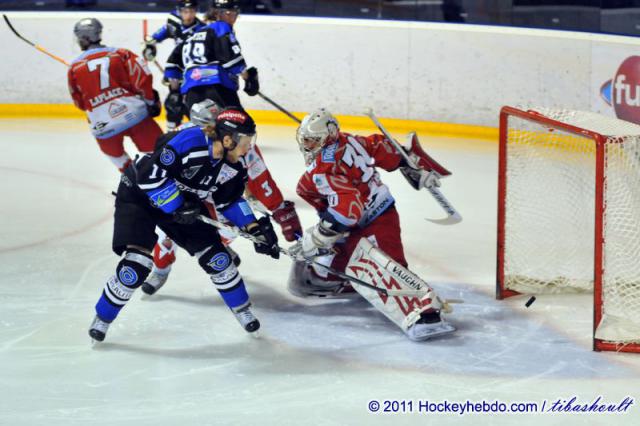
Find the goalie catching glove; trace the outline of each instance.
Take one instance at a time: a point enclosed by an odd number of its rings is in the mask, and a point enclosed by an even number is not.
[[[414,167],[403,160],[400,166],[400,171],[413,188],[418,190],[424,187],[428,189],[440,187],[440,178],[451,175],[451,172],[447,170],[425,152],[421,146],[416,133],[409,133],[407,143],[404,147],[408,155],[410,160],[417,168]]]
[[[246,231],[251,235],[259,240],[261,242],[254,242],[254,248],[257,253],[268,255],[275,259],[278,259],[280,255],[280,248],[278,245],[278,238],[270,221],[268,216],[263,216],[255,222],[248,225]]]

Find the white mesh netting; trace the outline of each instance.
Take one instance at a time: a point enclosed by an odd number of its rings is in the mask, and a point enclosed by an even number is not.
[[[508,120],[505,216],[504,287],[523,293],[549,293],[589,291],[593,288],[594,258],[596,142],[590,138],[567,132],[531,120],[510,116]],[[537,111],[550,118],[607,136],[605,155],[605,186],[603,308],[603,317],[595,337],[604,340],[618,342],[640,342],[640,126],[589,112],[539,109]]]

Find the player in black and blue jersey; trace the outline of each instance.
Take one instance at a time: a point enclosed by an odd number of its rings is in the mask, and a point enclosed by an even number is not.
[[[152,268],[152,250],[158,238],[154,231],[157,225],[177,244],[196,257],[229,308],[246,331],[254,333],[261,325],[251,311],[249,297],[242,279],[231,256],[221,241],[218,229],[199,220],[200,215],[211,216],[210,209],[215,209],[236,226],[258,238],[263,243],[255,245],[256,252],[279,258],[279,251],[277,237],[267,215],[257,220],[249,205],[242,197],[247,179],[247,170],[240,158],[248,152],[255,140],[255,123],[246,112],[228,108],[217,114],[208,113],[206,108],[217,107],[210,101],[205,101],[201,111],[204,118],[191,121],[200,124],[160,137],[155,152],[140,157],[123,173],[116,197],[112,248],[121,258],[114,275],[109,278],[96,305],[96,315],[88,333],[96,341],[104,340],[108,327],[131,297],[135,290],[144,283]]]
[[[217,20],[209,23],[197,31],[180,46],[175,48],[169,58],[165,72],[165,76],[170,82],[172,89],[179,87],[181,92],[185,97],[185,103],[188,111],[195,104],[209,98],[223,107],[233,106],[242,108],[238,95],[240,77],[244,80],[244,91],[251,96],[257,95],[259,88],[258,72],[255,67],[248,68],[241,51],[240,45],[232,28],[240,12],[237,0],[213,0],[212,7]]]
[[[168,39],[173,39],[176,46],[180,46],[188,38],[205,25],[197,16],[198,4],[197,0],[179,0],[177,8],[169,16],[166,23],[149,37],[145,42],[145,47],[143,51],[143,55],[147,61],[151,62],[156,59],[157,51],[156,45]],[[183,115],[186,115],[179,90],[171,90],[165,101],[165,108],[167,115],[167,126],[170,130],[176,127],[181,123]]]

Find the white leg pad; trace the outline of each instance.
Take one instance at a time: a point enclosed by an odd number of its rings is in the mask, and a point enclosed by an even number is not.
[[[442,303],[433,290],[426,282],[404,267],[391,259],[381,250],[373,245],[368,239],[362,238],[359,242],[351,257],[346,269],[346,273],[375,286],[390,290],[424,290],[424,296],[386,296],[382,293],[354,283],[354,288],[377,309],[398,326],[405,332],[420,319],[420,314],[430,309],[441,311]]]

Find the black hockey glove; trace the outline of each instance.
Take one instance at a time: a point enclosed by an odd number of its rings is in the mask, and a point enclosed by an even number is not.
[[[183,225],[190,225],[196,222],[200,213],[200,205],[196,203],[189,201],[185,201],[183,205],[175,211],[173,213],[173,218],[176,223]]]
[[[164,104],[167,115],[176,116],[182,116],[184,109],[184,105],[182,96],[179,91],[171,91],[166,99]]]
[[[156,44],[146,43],[144,48],[142,52],[143,57],[148,61],[151,62],[155,60],[157,53],[157,47],[154,45]]]
[[[247,229],[247,232],[261,241],[261,243],[254,243],[254,248],[257,253],[268,255],[275,259],[278,259],[280,255],[277,236],[268,216],[264,216],[257,220],[257,225]]]
[[[254,96],[258,94],[260,87],[258,77],[258,70],[254,67],[246,69],[248,77],[245,81],[244,87],[244,91],[250,96]]]
[[[160,115],[162,108],[162,104],[159,97],[159,93],[155,90],[153,90],[154,98],[154,103],[150,105],[147,105],[147,109],[150,116],[152,117],[156,117]]]

